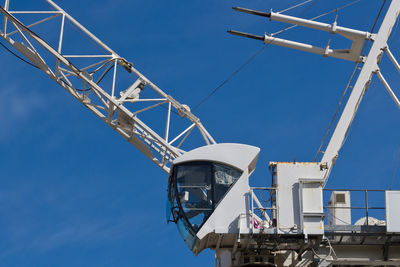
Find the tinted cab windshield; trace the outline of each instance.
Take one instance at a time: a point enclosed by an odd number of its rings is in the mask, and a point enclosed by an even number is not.
[[[188,231],[196,233],[212,213],[228,191],[240,177],[242,172],[235,168],[218,163],[206,162],[188,162],[174,166],[173,175],[170,180],[170,191],[169,198],[174,216],[175,222],[179,220],[184,220],[184,224]]]

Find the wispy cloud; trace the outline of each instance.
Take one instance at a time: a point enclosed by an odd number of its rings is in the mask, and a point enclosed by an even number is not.
[[[45,108],[45,102],[43,98],[39,93],[32,91],[22,90],[18,86],[14,84],[0,87],[0,123],[2,126],[0,132],[0,141],[9,138],[18,129],[19,129],[18,125],[22,124],[28,120],[32,115],[36,111]]]
[[[34,225],[18,224],[14,227],[7,229],[8,233],[8,244],[7,249],[2,251],[0,258],[2,258],[28,251],[35,253],[45,253],[53,251],[63,247],[73,245],[73,246],[94,247],[101,245],[108,244],[121,241],[125,238],[132,238],[132,234],[137,238],[142,238],[151,231],[153,227],[147,223],[144,215],[140,215],[136,214],[126,214],[110,218],[92,218],[88,219],[78,218],[73,218],[61,223],[52,229],[46,229],[46,224],[40,226],[38,223],[30,222]]]
[[[128,239],[144,239],[156,226],[159,219],[157,214],[143,207],[138,207],[127,210],[115,208],[112,203],[95,200],[102,192],[100,188],[93,188],[93,191],[81,190],[68,183],[58,186],[56,192],[51,184],[40,188],[35,181],[27,182],[22,183],[15,183],[0,190],[0,221],[1,228],[0,235],[1,240],[0,245],[0,259],[6,259],[22,253],[32,253],[38,255],[55,251],[69,246],[93,248],[98,246],[115,244]],[[86,202],[104,206],[104,213],[90,212]]]
[[[122,239],[130,234],[134,233],[141,236],[152,229],[148,224],[144,223],[146,218],[142,215],[134,214],[126,214],[111,218],[89,219],[91,220],[72,219],[68,222],[64,223],[54,230],[48,231],[37,236],[31,242],[31,248],[36,250],[39,252],[47,252],[66,245],[78,244],[88,246],[94,246],[100,244],[111,243]]]

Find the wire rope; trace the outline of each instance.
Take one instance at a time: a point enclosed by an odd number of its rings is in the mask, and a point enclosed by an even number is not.
[[[264,46],[251,56],[241,65],[240,65],[238,69],[229,75],[227,79],[226,79],[211,92],[198,103],[193,109],[194,112],[197,108],[198,108],[213,95],[221,88],[227,83],[235,76],[245,67],[254,60],[257,56],[263,52],[266,47],[270,44],[270,42],[264,45]],[[309,10],[307,9],[303,11],[299,14],[301,15],[307,11]],[[314,2],[319,1],[317,0]]]
[[[339,102],[333,115],[329,125],[324,135],[320,145],[314,158],[314,162],[317,160],[318,156],[322,151],[321,150],[324,144],[330,130],[334,122],[340,107],[347,92],[358,68],[359,68],[360,62],[357,62],[350,77],[350,78],[342,95]],[[383,0],[383,2],[376,18],[372,27],[370,31],[372,33],[374,30],[378,21],[384,6],[387,0]],[[365,50],[369,41],[370,40],[368,40],[364,42],[364,43],[361,55],[365,52]],[[354,2],[358,2],[362,0],[356,0],[358,1],[354,1]]]
[[[40,68],[38,67],[32,63],[26,60],[15,53],[4,44],[0,41],[0,45],[4,48],[10,53],[22,61],[31,66],[35,68]]]
[[[270,43],[266,44],[249,58],[237,69],[232,73],[219,85],[205,97],[193,108],[193,112],[194,111],[198,108],[206,101],[212,96],[221,88],[226,84],[234,77],[246,66],[256,58],[269,44]]]
[[[328,237],[325,237],[328,243],[329,247],[329,251],[328,255],[324,256],[326,257],[317,254],[313,247],[311,249],[314,255],[322,261],[324,261],[328,259],[332,254],[333,253],[336,259],[337,257],[336,252],[334,250],[332,246]]]
[[[278,12],[279,13],[283,13],[296,8],[308,3],[314,1],[312,0],[307,0],[303,2],[295,5],[293,6]]]
[[[362,0],[356,0],[350,3],[334,9],[320,15],[314,17],[309,20],[315,20],[323,17],[333,13],[337,12],[342,9],[346,8],[357,3],[361,1]],[[292,25],[270,35],[272,36],[280,34],[286,31],[297,27],[299,25]]]
[[[193,108],[193,111],[197,110],[198,108],[212,96],[225,85],[234,77],[245,67],[255,59],[269,44],[270,43],[267,43],[260,49],[257,52],[252,55],[241,65],[233,72],[221,83],[206,96]],[[356,0],[350,3],[334,9],[311,19],[312,20],[314,20],[330,14],[355,4],[361,1],[362,0]],[[296,27],[298,25],[292,25],[294,26],[287,27],[279,31],[272,34],[271,36],[278,35],[291,29]],[[299,16],[300,16],[307,11],[310,7],[302,11]],[[315,1],[312,5],[316,2],[317,1]]]

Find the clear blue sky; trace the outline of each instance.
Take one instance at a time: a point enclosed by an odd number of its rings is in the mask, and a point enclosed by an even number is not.
[[[173,224],[166,225],[165,209],[167,177],[161,170],[41,72],[21,62],[4,50],[0,49],[0,220],[0,263],[4,266],[213,266],[213,252],[205,251],[196,257],[189,251]],[[301,1],[239,0],[166,1],[160,0],[100,0],[94,1],[60,0],[56,2],[118,53],[133,62],[138,69],[160,87],[180,101],[193,107],[261,47],[261,42],[232,36],[224,32],[230,28],[258,34],[276,31],[286,25],[231,11],[231,6],[242,6],[262,10],[281,10]],[[271,185],[267,166],[269,161],[312,161],[353,68],[352,63],[277,47],[269,46],[251,63],[198,109],[196,113],[217,142],[234,142],[255,145],[261,148],[257,169],[252,178],[252,185],[265,186]],[[395,155],[400,143],[400,114],[389,95],[375,77],[361,105],[348,138],[341,152],[328,184],[329,188],[350,188],[389,189],[395,164]],[[362,1],[353,7],[339,12],[337,21],[341,25],[369,31],[382,1]],[[285,33],[283,37],[324,46],[332,36],[314,31],[296,29]],[[303,7],[288,13],[309,18],[347,3],[343,0],[329,1],[316,1],[310,9]],[[400,76],[385,58],[382,69],[393,89],[400,95]],[[391,51],[400,58],[400,29],[390,40]],[[11,0],[11,6],[34,6],[39,0]],[[332,47],[339,48],[347,43],[333,37]],[[393,187],[400,190],[400,173],[396,174]],[[325,22],[334,22],[334,14],[321,19]]]

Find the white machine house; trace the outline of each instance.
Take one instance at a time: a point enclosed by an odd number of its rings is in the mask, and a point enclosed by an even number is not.
[[[180,103],[163,91],[133,67],[132,63],[121,57],[51,0],[44,0],[51,6],[50,10],[36,11],[22,11],[12,10],[11,0],[6,0],[0,11],[3,26],[0,30],[0,36],[31,64],[41,70],[168,174],[168,190],[167,219],[175,223],[184,241],[195,255],[206,249],[216,250],[215,265],[221,267],[258,266],[336,266],[365,265],[400,266],[400,212],[396,205],[400,200],[400,191],[380,191],[385,200],[385,207],[368,207],[368,190],[333,190],[324,188],[360,104],[374,74],[380,79],[399,109],[400,102],[380,71],[379,64],[383,55],[388,57],[400,73],[400,65],[389,49],[387,42],[400,11],[400,0],[391,0],[377,34],[339,26],[336,22],[329,24],[271,12],[265,12],[236,7],[235,10],[290,24],[340,35],[351,41],[351,47],[343,49],[334,49],[282,39],[266,34],[261,36],[235,31],[228,31],[233,34],[262,41],[266,43],[300,50],[359,63],[360,71],[334,132],[319,162],[269,162],[272,179],[271,186],[251,187],[249,179],[255,168],[260,149],[249,145],[230,143],[217,143],[188,106]],[[63,34],[66,20],[92,41],[102,48],[102,53],[86,53],[69,54],[64,52],[69,40]],[[51,21],[59,24],[59,31],[40,35],[33,30],[42,23]],[[351,205],[352,194],[356,191],[366,195],[365,207],[355,207]],[[198,137],[204,146],[185,151],[189,136]],[[352,224],[352,210],[356,208],[364,210],[366,215],[359,223]],[[385,221],[371,218],[368,211],[381,208],[385,213]],[[122,75],[129,75],[129,84],[120,92],[115,85]],[[40,14],[40,19],[30,24],[25,24],[19,14],[35,16]],[[184,123],[171,123],[173,111],[184,119]],[[361,54],[367,42],[373,42],[367,55]],[[165,118],[163,125],[153,126],[152,115],[155,121]],[[328,206],[324,205],[324,191],[330,193]],[[160,106],[165,108],[160,116]],[[58,40],[56,45],[49,41]]]

